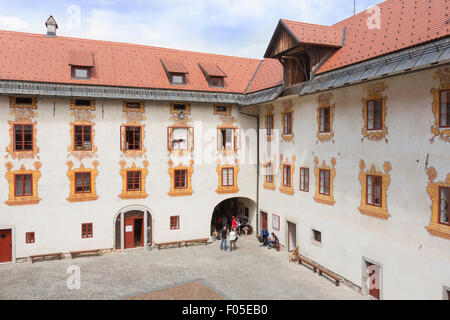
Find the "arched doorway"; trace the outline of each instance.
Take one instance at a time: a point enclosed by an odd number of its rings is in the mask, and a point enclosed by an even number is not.
[[[141,206],[129,206],[124,208],[115,216],[114,223],[114,245],[115,249],[127,249],[143,247],[148,248],[152,243],[152,216],[148,208]]]
[[[249,234],[256,232],[256,203],[252,200],[248,198],[240,197],[235,197],[224,200],[217,204],[213,211],[211,219],[211,235],[213,235],[214,231],[218,231],[225,226],[230,227],[233,216],[239,219],[240,223],[248,226],[250,231]]]

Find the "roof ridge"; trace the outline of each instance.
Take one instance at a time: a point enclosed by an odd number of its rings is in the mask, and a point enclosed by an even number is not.
[[[312,26],[320,27],[324,27],[333,29],[337,29],[341,30],[342,28],[334,26],[335,25],[330,26],[318,24],[304,22],[298,21],[289,20],[285,19],[279,19],[282,20],[284,22],[298,24]]]
[[[101,40],[91,39],[85,38],[81,38],[62,36],[58,36],[54,38],[50,38],[53,40],[51,41],[58,40],[76,41],[91,42],[100,44],[113,45],[118,45],[127,47],[131,47],[153,49],[170,52],[176,52],[188,54],[192,54],[206,56],[212,56],[236,60],[236,59],[248,61],[260,61],[263,59],[241,57],[221,54],[212,53],[200,52],[189,50],[175,49],[155,46],[122,42],[115,41]],[[0,30],[0,34],[14,34],[45,39],[49,38],[42,34],[14,31],[4,30]]]

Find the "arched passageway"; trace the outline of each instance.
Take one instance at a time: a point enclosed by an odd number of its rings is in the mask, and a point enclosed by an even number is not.
[[[214,208],[211,220],[211,236],[216,231],[222,230],[223,226],[231,227],[232,218],[233,216],[238,219],[241,226],[240,231],[244,232],[244,226],[247,226],[248,234],[253,234],[256,230],[256,203],[252,200],[248,198],[240,197],[233,198],[227,199],[221,202]]]

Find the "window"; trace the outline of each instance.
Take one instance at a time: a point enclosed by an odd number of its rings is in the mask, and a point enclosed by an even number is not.
[[[214,105],[214,114],[219,115],[231,115],[231,105]]]
[[[285,112],[287,113],[283,113],[283,119],[284,127],[283,134],[288,135],[292,134],[292,113],[290,112]]]
[[[184,104],[174,104],[173,106],[173,110],[178,113],[181,112],[185,112],[186,110],[186,105]]]
[[[74,141],[75,151],[88,151],[92,150],[92,143],[91,139],[92,133],[92,127],[89,125],[74,125]]]
[[[269,162],[268,164],[267,162],[266,171],[267,169],[266,174],[266,182],[269,183],[273,183],[273,172],[272,163]]]
[[[91,107],[91,100],[83,99],[75,99],[75,107]]]
[[[72,78],[75,79],[89,79],[91,74],[90,69],[91,68],[86,67],[82,67],[72,66]]]
[[[180,220],[179,216],[171,216],[170,219],[170,230],[175,230],[180,228],[179,220]]]
[[[319,189],[319,193],[323,195],[330,195],[330,170],[324,169],[320,169],[319,174],[320,182]]]
[[[222,168],[222,186],[234,186],[234,168]]]
[[[141,126],[122,126],[121,129],[122,133],[121,135],[123,140],[122,141],[122,150],[141,150]]]
[[[186,84],[185,74],[177,73],[169,73],[169,77],[171,84]]]
[[[300,191],[309,192],[309,168],[300,168]]]
[[[170,143],[169,148],[171,150],[185,150],[187,149],[188,129],[179,127],[177,128],[169,128],[173,130],[172,131],[171,141],[168,142]]]
[[[377,100],[371,100],[367,101],[367,130],[381,130],[383,125],[382,120],[382,110],[383,102],[382,98]]]
[[[187,178],[186,180],[187,174],[187,170],[183,170],[185,169],[181,170],[175,170],[174,173],[175,177],[174,184],[175,189],[182,189],[187,188]]]
[[[219,128],[218,131],[218,150],[237,150],[238,148],[238,143],[239,134],[237,130],[238,129],[230,128]]]
[[[137,102],[126,102],[126,108],[129,109],[136,110],[140,110],[141,108],[141,104]]]
[[[82,224],[82,238],[92,238],[93,236],[93,223],[86,223]]]
[[[75,175],[75,193],[90,193],[91,191],[91,173],[89,172],[76,172]]]
[[[447,91],[441,91],[440,94],[440,100],[439,125],[441,128],[445,127],[450,127],[450,90],[445,90]]]
[[[450,193],[450,187],[440,187],[439,190],[439,223],[441,224],[450,225],[449,220],[449,213]]]
[[[15,174],[14,178],[15,188],[15,196],[33,196],[32,183],[33,177],[32,179],[32,174]]]
[[[209,83],[210,87],[219,87],[223,88],[224,86],[224,79],[225,78],[221,77],[211,76],[213,77],[209,77]]]
[[[318,243],[321,243],[321,232],[313,229],[312,231],[313,233],[313,240]]]
[[[270,136],[272,135],[273,125],[273,115],[271,114],[269,115],[267,115],[266,118],[267,124],[266,128],[267,132],[267,135]]]
[[[15,105],[18,106],[32,106],[33,104],[33,100],[32,98],[22,97],[16,97],[15,100]]]
[[[17,151],[33,151],[34,148],[33,143],[33,125],[31,124],[14,124],[14,150]]]
[[[291,187],[291,166],[289,165],[283,165],[283,186],[290,187]]]
[[[330,107],[323,107],[319,109],[320,115],[320,127],[319,129],[320,133],[329,133],[330,131]]]
[[[27,245],[29,243],[35,243],[35,233],[33,232],[27,232],[26,235],[26,241]]]
[[[367,175],[367,196],[367,204],[370,205],[377,206],[381,207],[382,191],[382,176]]]
[[[141,172],[139,171],[127,171],[127,191],[140,191],[141,189]]]

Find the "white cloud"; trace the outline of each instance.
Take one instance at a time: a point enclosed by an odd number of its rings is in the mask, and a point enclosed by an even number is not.
[[[0,16],[0,28],[10,30],[18,30],[16,31],[28,29],[29,25],[28,22],[27,22],[23,20],[18,17],[6,16]]]

